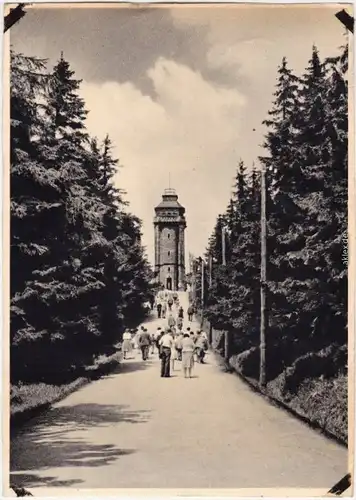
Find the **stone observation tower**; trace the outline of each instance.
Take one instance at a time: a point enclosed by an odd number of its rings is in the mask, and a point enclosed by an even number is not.
[[[178,201],[178,197],[174,189],[169,188],[164,190],[161,203],[155,207],[154,229],[155,231],[155,272],[157,281],[161,283],[166,288],[172,290],[184,290],[185,284],[185,256],[184,233],[186,226],[185,213],[185,209]]]

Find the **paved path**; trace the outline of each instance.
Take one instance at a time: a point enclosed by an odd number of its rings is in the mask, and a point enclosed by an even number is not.
[[[142,363],[137,353],[136,358],[126,361],[117,373],[86,386],[54,406],[52,410],[28,424],[14,439],[12,445],[11,481],[28,488],[37,495],[44,494],[43,487],[102,488],[319,488],[327,490],[347,473],[347,451],[282,411],[270,405],[261,397],[254,393],[235,376],[222,372],[212,354],[208,355],[207,364],[195,366],[195,378],[184,379],[178,366],[173,378],[163,379],[159,375],[159,361],[157,355]],[[150,324],[157,327],[157,319]]]

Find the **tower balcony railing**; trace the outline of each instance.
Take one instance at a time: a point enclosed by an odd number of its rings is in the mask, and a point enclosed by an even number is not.
[[[180,216],[160,215],[156,215],[153,220],[154,224],[156,224],[166,222],[173,222],[177,223],[186,224],[186,222],[185,217]]]

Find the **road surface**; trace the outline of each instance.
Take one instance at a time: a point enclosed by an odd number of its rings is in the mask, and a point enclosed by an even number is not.
[[[158,355],[154,355],[146,362],[141,361],[138,352],[135,359],[126,360],[116,373],[88,385],[54,406],[50,411],[28,423],[12,440],[11,467],[11,483],[25,487],[37,495],[44,495],[44,487],[86,488],[320,488],[326,491],[347,473],[347,450],[322,436],[283,411],[269,404],[264,398],[253,392],[234,375],[225,373],[219,366],[213,354],[209,353],[206,365],[196,365],[193,379],[184,379],[178,365],[173,378],[160,378]],[[150,320],[148,327],[157,328],[158,320]]]

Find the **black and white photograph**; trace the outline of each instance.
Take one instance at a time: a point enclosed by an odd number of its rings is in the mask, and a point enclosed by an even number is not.
[[[4,327],[5,370],[3,392],[6,399],[3,488],[6,496],[151,495],[256,496],[299,496],[352,495],[353,439],[353,346],[350,314],[350,252],[354,167],[351,160],[353,67],[353,9],[351,4],[214,4],[24,3],[7,5],[4,12],[4,190],[4,218],[6,254],[3,265],[7,303]]]

